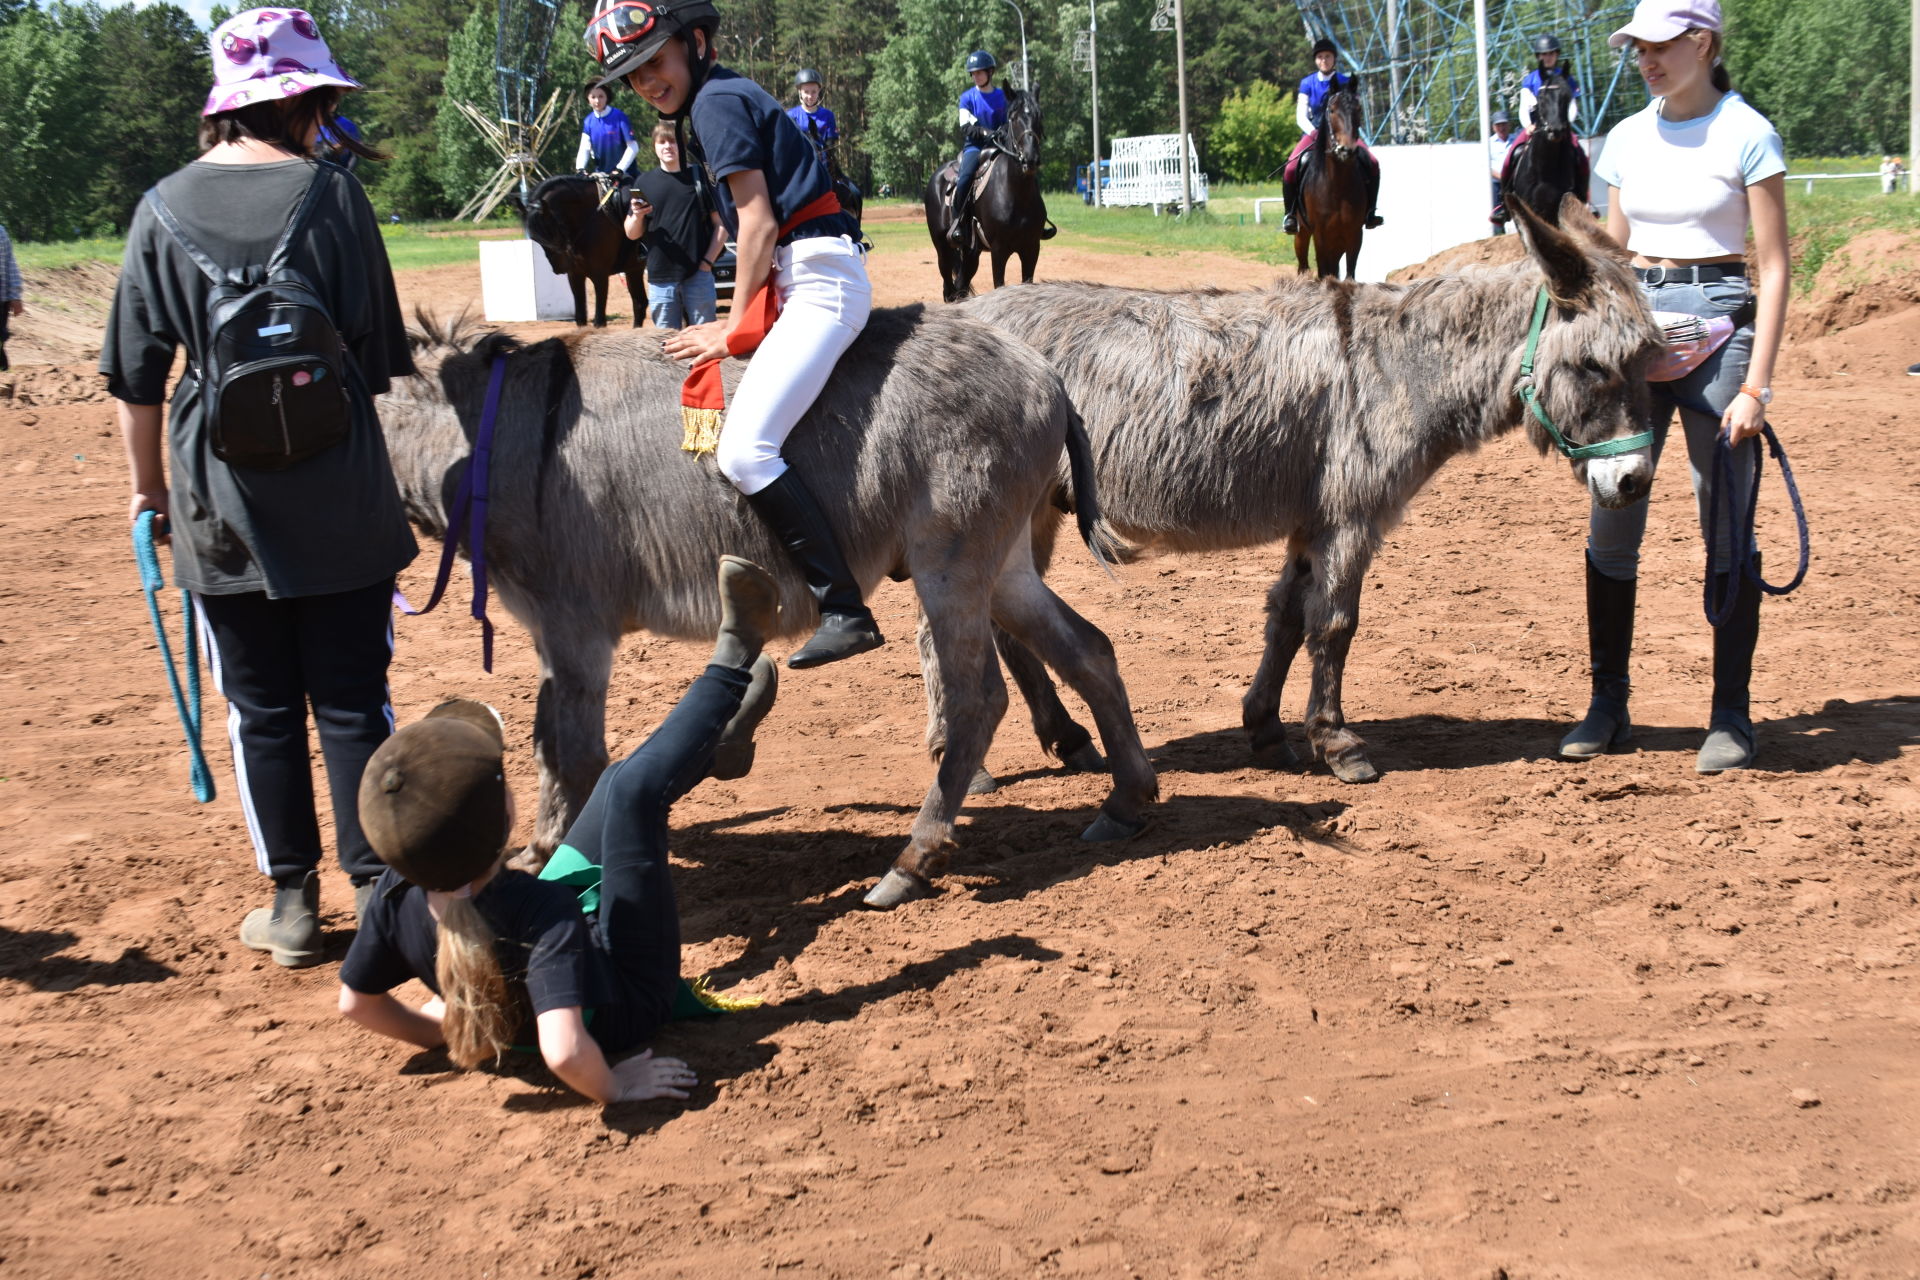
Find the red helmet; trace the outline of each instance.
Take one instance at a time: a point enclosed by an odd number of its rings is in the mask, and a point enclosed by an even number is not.
[[[602,73],[598,83],[603,86],[622,79],[631,70],[652,58],[669,39],[701,28],[711,33],[718,26],[719,14],[708,0],[604,0],[589,23],[583,38]]]

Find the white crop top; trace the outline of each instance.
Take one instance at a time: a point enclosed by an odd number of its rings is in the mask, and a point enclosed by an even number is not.
[[[1661,98],[1613,128],[1593,169],[1594,176],[1614,188],[1629,225],[1628,249],[1651,258],[1703,259],[1744,253],[1749,216],[1747,187],[1786,170],[1783,145],[1775,128],[1737,93],[1727,93],[1706,116],[1674,124],[1661,117]]]

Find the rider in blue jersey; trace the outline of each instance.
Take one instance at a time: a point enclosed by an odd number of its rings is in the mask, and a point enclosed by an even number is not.
[[[1537,66],[1526,74],[1521,83],[1519,114],[1522,129],[1531,131],[1535,126],[1535,110],[1538,96],[1548,77],[1557,75],[1564,78],[1570,89],[1574,101],[1569,104],[1568,119],[1570,124],[1577,121],[1578,101],[1581,91],[1579,84],[1568,68],[1560,65],[1561,47],[1556,35],[1547,34],[1535,38],[1530,44],[1537,58]]]
[[[628,118],[620,109],[611,106],[608,88],[594,83],[587,88],[587,99],[591,109],[584,122],[574,168],[581,172],[615,173],[626,179],[633,176],[633,166],[638,154],[638,146]]]
[[[981,163],[981,147],[987,140],[987,135],[1003,126],[1008,118],[1005,91],[991,84],[997,63],[992,54],[984,50],[976,50],[967,58],[966,67],[974,84],[959,97],[959,117],[965,142],[959,158],[952,218],[947,231],[949,242],[958,247],[965,245],[973,200],[973,181]]]
[[[815,68],[804,68],[794,77],[799,103],[789,108],[786,113],[802,134],[812,142],[822,161],[831,170],[829,152],[838,139],[837,122],[834,112],[822,104],[823,92],[821,75]]]
[[[1283,172],[1283,233],[1299,234],[1301,227],[1299,182],[1302,159],[1311,148],[1323,123],[1327,102],[1336,90],[1351,84],[1353,76],[1336,71],[1337,47],[1331,39],[1321,38],[1312,48],[1316,70],[1300,80],[1296,100],[1296,121],[1303,135],[1289,156]],[[1367,229],[1383,225],[1376,212],[1379,183],[1378,162],[1362,140],[1359,148],[1369,171]]]

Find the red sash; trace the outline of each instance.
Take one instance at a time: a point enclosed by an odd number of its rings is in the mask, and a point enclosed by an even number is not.
[[[725,408],[720,359],[709,359],[694,365],[683,383],[681,397],[684,434],[682,449],[696,454],[712,452],[717,446]],[[780,305],[771,270],[756,293],[745,304],[740,323],[727,337],[728,353],[737,357],[755,351],[779,317]],[[779,228],[783,237],[804,223],[843,211],[836,195],[831,189],[792,214]]]

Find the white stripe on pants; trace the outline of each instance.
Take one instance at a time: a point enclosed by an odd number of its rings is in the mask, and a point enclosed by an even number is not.
[[[728,401],[716,454],[718,468],[743,494],[754,494],[774,482],[788,467],[780,453],[786,437],[814,403],[839,359],[866,324],[872,305],[872,289],[865,270],[862,250],[846,237],[814,237],[775,249],[772,280],[782,305],[780,316],[752,356],[736,390]]]

